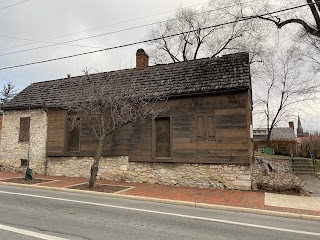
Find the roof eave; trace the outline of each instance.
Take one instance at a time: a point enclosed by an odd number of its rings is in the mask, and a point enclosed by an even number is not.
[[[238,88],[226,89],[213,90],[203,91],[199,91],[187,93],[174,93],[169,95],[168,98],[176,98],[194,96],[207,95],[212,94],[229,92],[233,92],[246,91],[250,89],[250,87],[242,87]],[[63,106],[57,106],[59,105],[53,106],[55,105],[50,106],[38,105],[33,105],[31,106],[13,106],[3,107],[3,109],[4,111],[9,110],[21,110],[30,109],[49,108],[60,108]]]

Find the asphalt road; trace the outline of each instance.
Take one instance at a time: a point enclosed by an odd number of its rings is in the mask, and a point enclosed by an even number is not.
[[[199,239],[203,240],[210,239],[255,239],[290,239],[294,240],[309,239],[320,239],[320,226],[319,222],[291,219],[250,214],[229,212],[148,202],[115,198],[103,197],[75,193],[51,191],[4,186],[0,186],[0,239],[18,240],[45,239],[59,240],[72,239],[115,239],[119,240],[126,239],[167,239]]]

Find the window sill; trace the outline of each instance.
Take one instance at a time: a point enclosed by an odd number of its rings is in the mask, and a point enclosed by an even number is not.
[[[195,139],[196,142],[214,142],[217,140],[215,139]]]
[[[172,157],[156,157],[153,159],[164,160],[172,160]]]

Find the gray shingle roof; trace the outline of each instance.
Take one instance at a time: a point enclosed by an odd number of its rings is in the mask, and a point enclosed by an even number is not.
[[[271,133],[270,140],[271,141],[296,141],[296,137],[293,129],[289,128],[273,128]],[[254,141],[266,141],[267,137],[267,135],[254,135]]]
[[[280,140],[287,141],[296,141],[296,137],[293,129],[291,128],[274,128],[271,133],[271,138],[269,138],[273,141],[282,141]]]
[[[156,93],[168,96],[182,95],[238,89],[247,89],[251,88],[249,60],[248,53],[238,53],[226,55],[218,58],[207,58],[177,63],[157,65],[148,67],[143,70],[129,69],[100,73],[90,75],[97,81],[107,81],[115,78],[123,84],[127,84],[131,79],[135,79],[144,88],[147,93],[151,94]],[[5,109],[33,108],[45,106],[48,107],[58,107],[62,106],[64,102],[81,92],[81,88],[85,85],[87,80],[85,76],[78,76],[69,78],[33,83],[18,94],[6,105]]]

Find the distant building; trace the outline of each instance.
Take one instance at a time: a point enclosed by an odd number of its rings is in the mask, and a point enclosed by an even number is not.
[[[298,116],[298,123],[297,134],[297,138],[303,137],[306,136],[306,135],[303,130],[300,118],[299,114]]]
[[[284,155],[289,155],[290,153],[290,149],[292,149],[293,154],[296,155],[296,151],[297,139],[294,132],[294,127],[293,122],[289,122],[290,127],[284,128],[273,128],[271,134],[269,147],[275,148],[274,149],[275,154]],[[253,132],[254,150],[262,152],[263,148],[268,146],[267,145],[267,141],[268,131],[265,127],[264,129],[254,129]]]

